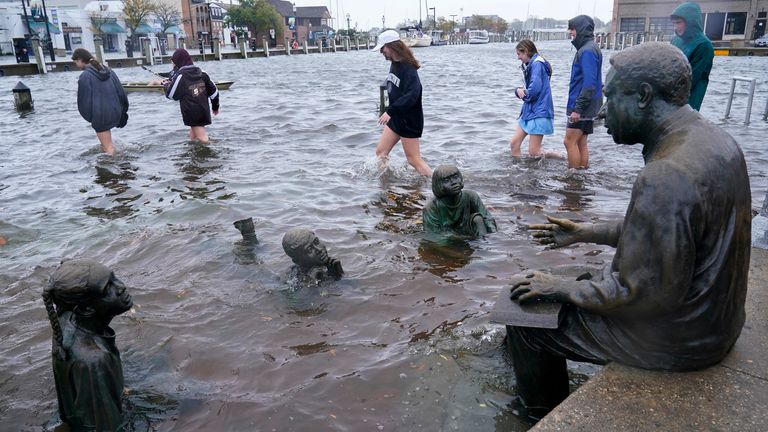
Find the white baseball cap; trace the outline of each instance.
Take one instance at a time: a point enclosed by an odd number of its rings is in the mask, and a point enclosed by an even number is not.
[[[375,47],[370,50],[372,51],[379,51],[385,44],[393,42],[400,40],[400,34],[395,30],[386,30],[378,35],[377,39],[377,43]]]

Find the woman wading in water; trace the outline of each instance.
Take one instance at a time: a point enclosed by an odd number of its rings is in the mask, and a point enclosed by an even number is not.
[[[420,156],[420,139],[423,129],[422,88],[417,71],[420,67],[411,50],[401,41],[398,33],[392,29],[383,32],[378,36],[377,44],[372,50],[378,50],[387,60],[391,61],[390,71],[386,81],[386,85],[389,98],[389,107],[380,117],[378,123],[385,126],[376,150],[376,154],[381,166],[385,164],[391,151],[400,140],[409,163],[423,176],[432,176],[432,170]]]
[[[119,79],[114,72],[94,58],[90,52],[82,48],[78,48],[73,52],[72,59],[76,66],[84,71],[79,77],[77,99],[78,109],[82,117],[91,124],[100,142],[101,150],[108,154],[114,154],[115,150],[110,130],[115,127],[123,128],[127,123],[129,103]]]

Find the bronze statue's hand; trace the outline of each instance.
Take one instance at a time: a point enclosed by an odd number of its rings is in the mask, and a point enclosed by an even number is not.
[[[344,273],[340,260],[334,258],[330,258],[327,264],[326,264],[329,274],[337,279],[341,278]]]
[[[567,219],[562,219],[546,216],[550,224],[537,224],[529,225],[528,229],[534,231],[532,235],[535,241],[544,245],[550,245],[551,248],[557,248],[566,246],[581,241],[585,230],[585,225],[576,223]]]
[[[521,304],[537,300],[543,300],[557,302],[567,302],[569,289],[566,282],[561,278],[545,273],[535,271],[524,276],[520,276],[513,278],[511,290],[511,299]]]

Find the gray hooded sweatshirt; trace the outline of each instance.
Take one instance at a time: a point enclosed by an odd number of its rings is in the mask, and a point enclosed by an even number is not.
[[[97,70],[94,66],[89,64],[79,78],[78,83],[78,109],[83,118],[88,121],[96,132],[103,132],[119,126],[121,118],[128,111],[129,103],[126,95],[116,74],[104,65],[101,71]]]

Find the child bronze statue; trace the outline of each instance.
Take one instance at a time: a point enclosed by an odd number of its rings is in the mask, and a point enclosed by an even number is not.
[[[497,231],[496,222],[487,210],[476,192],[464,189],[463,178],[457,167],[453,165],[441,165],[434,170],[432,177],[432,189],[435,197],[429,200],[423,209],[423,224],[425,231],[433,233],[446,232],[471,237],[483,236]]]
[[[124,423],[121,402],[124,384],[120,354],[115,343],[115,332],[108,326],[113,318],[131,309],[133,302],[125,286],[108,267],[91,260],[82,259],[64,261],[54,273],[43,293],[43,297],[53,331],[52,355],[54,376],[61,420],[75,431],[118,431]]]

